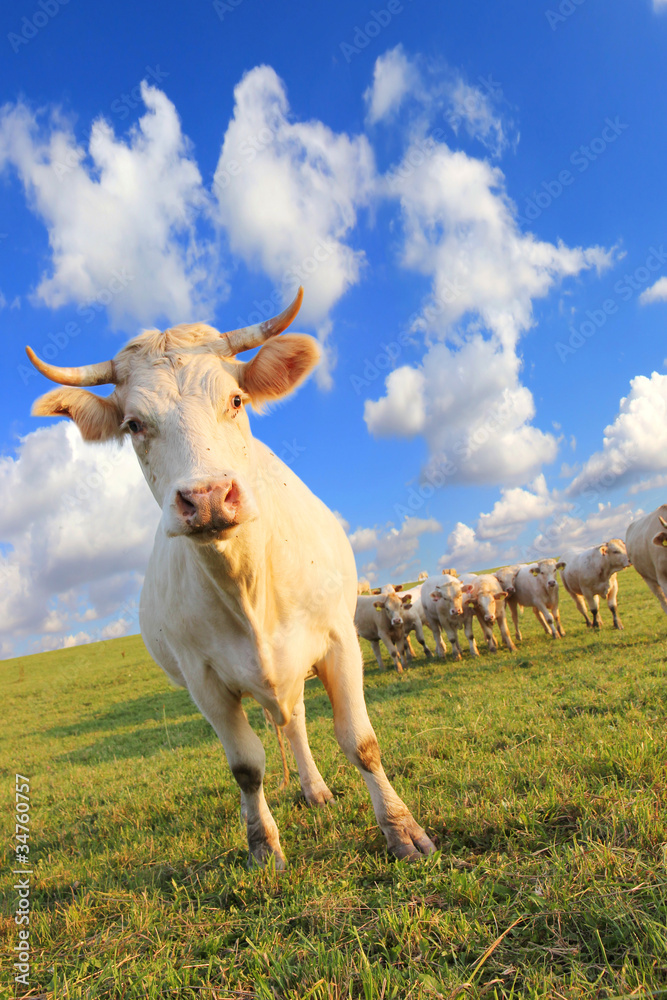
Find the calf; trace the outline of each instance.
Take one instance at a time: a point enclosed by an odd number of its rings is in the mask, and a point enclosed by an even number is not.
[[[579,552],[568,551],[560,558],[565,567],[561,569],[561,579],[568,593],[572,596],[588,627],[599,629],[602,623],[598,616],[600,596],[605,599],[612,614],[614,627],[621,630],[623,626],[618,616],[617,605],[618,586],[617,572],[630,565],[625,544],[621,539],[614,538],[601,545]],[[591,611],[592,621],[588,617],[586,604]]]
[[[397,671],[401,673],[406,662],[405,645],[405,632],[402,614],[404,607],[410,604],[410,597],[400,597],[394,593],[389,593],[379,596],[358,596],[354,618],[354,622],[358,635],[370,642],[380,669],[384,669],[379,641],[382,640],[389,652]]]
[[[667,615],[667,505],[662,505],[654,511],[632,522],[628,527],[626,533],[627,554],[632,564],[651,590],[659,600],[663,610]]]
[[[558,606],[558,593],[557,570],[563,568],[564,564],[553,559],[541,559],[535,563],[519,566],[514,578],[514,593],[507,600],[513,619],[516,639],[520,641],[522,637],[518,624],[518,607],[532,607],[536,617],[546,632],[556,638],[565,634],[560,622]]]
[[[510,651],[515,652],[516,648],[511,638],[507,625],[505,610],[505,600],[507,593],[502,587],[494,574],[465,574],[460,578],[463,584],[470,584],[472,588],[464,608],[464,627],[471,654],[480,655],[473,635],[472,622],[473,616],[477,617],[485,637],[489,650],[496,653],[497,645],[493,632],[493,625],[497,620],[504,643]]]
[[[452,653],[455,660],[460,660],[462,655],[457,633],[464,623],[464,612],[463,603],[472,589],[472,585],[463,585],[457,576],[447,575],[429,577],[421,586],[421,601],[426,621],[434,636],[437,656],[445,658],[446,648],[442,641],[441,628],[444,630],[452,645]]]
[[[405,639],[408,655],[412,658],[416,657],[410,641],[410,633],[414,630],[417,640],[421,644],[425,658],[432,658],[432,654],[426,643],[422,626],[426,623],[425,615],[421,599],[421,585],[404,592],[404,596],[409,596],[412,604],[403,604],[402,615],[404,623]]]

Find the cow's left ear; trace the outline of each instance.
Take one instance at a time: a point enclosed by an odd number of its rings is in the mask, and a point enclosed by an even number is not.
[[[495,601],[505,599],[508,595],[507,591],[502,591],[494,595]]]
[[[406,609],[410,607],[412,602],[412,596],[410,595],[404,595],[401,600],[403,607],[407,608]]]
[[[250,396],[253,405],[258,406],[289,394],[306,378],[319,362],[321,354],[320,347],[314,338],[300,334],[286,334],[266,342],[251,361],[245,364],[241,374],[241,385]]]
[[[565,568],[566,564],[565,562],[561,561],[557,563],[556,568],[558,570],[562,570]]]
[[[667,546],[667,531],[663,531],[658,534],[652,539],[653,544],[658,545]]]
[[[78,426],[82,436],[87,441],[102,441],[119,436],[122,416],[114,396],[102,397],[81,388],[58,388],[47,393],[34,402],[31,413],[36,416],[66,416],[72,419]]]
[[[608,546],[605,544],[603,544],[599,546],[599,548],[601,555],[607,555],[608,553]]]

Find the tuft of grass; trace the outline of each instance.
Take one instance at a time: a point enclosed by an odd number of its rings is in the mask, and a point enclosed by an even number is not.
[[[388,857],[362,780],[334,743],[330,703],[317,681],[306,685],[306,707],[312,751],[337,801],[327,809],[309,810],[300,796],[294,760],[290,787],[278,792],[282,769],[277,741],[253,702],[247,712],[267,751],[266,792],[290,866],[286,874],[247,868],[247,849],[236,787],[217,739],[183,690],[172,690],[137,636],[0,663],[0,689],[6,718],[0,798],[12,834],[15,771],[30,776],[31,805],[31,997],[54,998],[236,998],[268,1000],[425,1000],[429,998],[584,998],[667,995],[667,812],[666,808],[667,620],[633,569],[620,575],[623,632],[612,631],[605,607],[601,633],[588,632],[566,593],[560,599],[566,639],[551,641],[526,610],[520,650],[445,661],[416,660],[404,675],[380,669],[364,643],[366,697],[389,778],[440,847],[437,856],[412,865]],[[13,989],[16,897],[11,835],[3,840],[2,917],[3,982]]]

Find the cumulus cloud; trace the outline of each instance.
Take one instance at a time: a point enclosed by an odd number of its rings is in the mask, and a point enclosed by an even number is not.
[[[372,85],[363,93],[367,108],[367,119],[370,124],[375,124],[379,121],[390,117],[397,111],[407,94],[420,87],[419,73],[415,65],[405,54],[403,46],[399,44],[378,58],[375,62]]]
[[[500,156],[508,144],[502,120],[495,111],[490,95],[478,87],[472,86],[459,77],[449,91],[450,108],[447,119],[457,135],[462,124],[470,137],[482,143],[495,156]]]
[[[503,561],[500,554],[501,550],[494,542],[479,539],[474,529],[463,522],[457,522],[453,530],[448,536],[446,552],[438,560],[439,569],[454,567],[460,575],[466,572],[475,572],[489,567]]]
[[[640,508],[633,509],[629,502],[614,506],[610,502],[598,504],[594,512],[585,516],[578,516],[566,514],[556,519],[549,527],[548,532],[537,534],[528,550],[528,558],[556,557],[561,553],[571,549],[576,550],[588,548],[617,537],[624,539],[627,528],[631,521],[641,516],[645,512]]]
[[[630,381],[631,392],[620,400],[619,411],[615,421],[604,429],[603,447],[590,457],[568,488],[568,492],[572,495],[634,483],[643,476],[656,474],[667,468],[667,376],[654,371],[650,377],[637,376]]]
[[[214,180],[219,222],[225,227],[232,251],[250,265],[259,267],[287,292],[302,283],[306,291],[300,317],[308,324],[315,324],[321,342],[325,342],[331,330],[330,311],[347,289],[358,281],[365,259],[363,252],[352,248],[346,241],[357,220],[357,212],[371,197],[375,176],[374,157],[368,139],[334,132],[319,121],[291,122],[285,87],[273,69],[262,65],[248,72],[236,87],[234,113],[226,132]],[[321,384],[330,385],[331,354],[327,356],[330,365],[321,365],[318,372]]]
[[[667,277],[662,276],[653,285],[643,291],[639,297],[640,306],[662,301],[667,301]],[[664,1],[667,6],[667,0],[664,0]]]
[[[402,163],[385,178],[385,196],[400,203],[404,235],[401,257],[402,266],[431,278],[431,292],[422,309],[408,320],[411,333],[424,336],[428,349],[420,365],[403,365],[387,377],[384,397],[366,401],[364,418],[371,434],[378,436],[424,434],[433,464],[450,466],[450,482],[523,484],[556,458],[557,442],[553,435],[531,425],[536,410],[531,392],[520,382],[521,360],[518,350],[519,337],[533,325],[533,300],[546,296],[558,282],[592,268],[600,271],[610,265],[614,253],[597,247],[571,248],[542,241],[519,230],[514,207],[506,194],[501,170],[430,138],[408,151]]]
[[[503,489],[501,499],[496,502],[491,512],[481,514],[477,526],[477,536],[482,539],[497,540],[516,539],[529,522],[550,517],[556,513],[570,508],[572,504],[549,492],[544,475],[540,474],[528,489],[517,488]]]
[[[101,639],[106,620],[132,608],[152,546],[160,511],[144,480],[132,450],[112,445],[85,445],[75,424],[63,421],[35,431],[21,439],[16,455],[0,458],[0,538],[4,539],[0,559],[0,641],[8,645],[41,634],[34,648],[59,648],[70,634],[74,641],[87,641],[74,626],[81,622],[101,622],[94,638]],[[135,613],[133,631],[139,630]]]
[[[362,567],[362,573],[372,581],[376,581],[381,574],[406,578],[410,569],[415,569],[415,562],[419,547],[419,539],[423,534],[440,532],[442,527],[437,520],[431,517],[421,518],[407,516],[399,529],[390,525],[383,528],[359,528],[349,537],[355,552],[367,551],[376,548],[375,557]]]
[[[76,141],[70,124],[56,112],[38,114],[22,103],[5,106],[0,112],[0,168],[13,166],[23,184],[29,204],[47,227],[51,254],[51,269],[40,277],[35,298],[52,309],[69,303],[106,305],[112,323],[117,326],[183,321],[208,310],[220,288],[211,287],[211,276],[219,273],[211,243],[198,237],[195,224],[207,200],[198,170],[174,107],[163,92],[143,82],[140,90],[147,110],[125,140],[116,137],[110,125],[102,117],[93,123],[87,150]]]

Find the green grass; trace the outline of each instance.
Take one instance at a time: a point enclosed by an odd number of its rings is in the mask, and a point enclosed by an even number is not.
[[[416,864],[393,861],[386,853],[362,779],[334,744],[330,706],[318,682],[307,684],[306,703],[312,751],[338,802],[325,810],[308,810],[300,797],[294,762],[290,787],[279,793],[281,766],[277,743],[254,702],[245,704],[267,750],[266,791],[290,866],[286,874],[249,869],[236,789],[217,739],[183,691],[173,690],[137,636],[0,663],[4,724],[1,800],[5,825],[2,924],[3,982],[12,985],[11,951],[16,939],[12,843],[14,771],[31,777],[32,959],[31,995],[49,998],[260,998],[264,1000],[382,1000],[390,998],[592,998],[667,993],[666,617],[632,569],[620,575],[622,633],[612,631],[606,606],[600,634],[587,631],[568,595],[560,593],[566,639],[556,642],[545,636],[529,610],[523,616],[524,641],[515,655],[504,650],[456,663],[418,659],[405,675],[380,670],[365,646],[367,701],[390,779],[441,848],[435,857]]]

